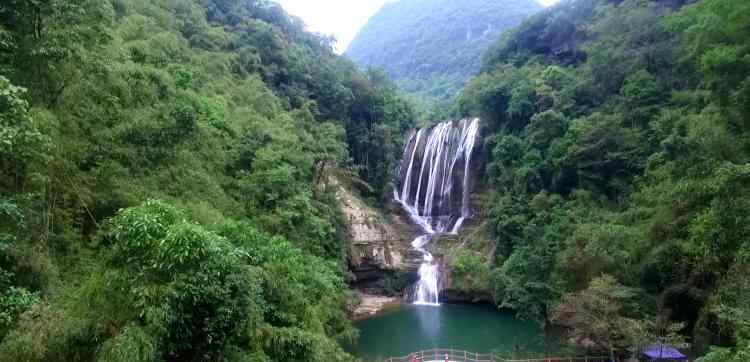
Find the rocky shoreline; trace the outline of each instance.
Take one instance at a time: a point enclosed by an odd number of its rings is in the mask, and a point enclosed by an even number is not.
[[[357,294],[359,301],[358,305],[351,315],[354,320],[360,320],[370,318],[392,309],[396,309],[403,304],[403,298],[397,297],[392,297],[369,294],[359,291]]]
[[[411,224],[408,216],[396,202],[388,206],[388,211],[379,210],[368,205],[339,178],[331,174],[330,183],[339,187],[337,197],[349,229],[351,240],[349,267],[351,274],[350,286],[357,295],[357,304],[350,312],[353,320],[366,319],[401,306],[404,302],[408,287],[416,282],[418,278],[417,271],[422,259],[421,254],[411,247],[411,241],[416,237],[418,230]],[[461,245],[461,236],[447,234],[439,236],[429,250],[443,266],[444,275],[440,279],[440,301],[444,303],[466,303],[473,304],[492,303],[494,298],[487,292],[472,293],[456,284],[446,258],[450,248]],[[462,234],[471,234],[475,227],[474,221],[468,221]]]

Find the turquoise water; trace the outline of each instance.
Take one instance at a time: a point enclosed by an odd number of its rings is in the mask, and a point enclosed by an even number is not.
[[[511,313],[501,312],[489,306],[443,304],[439,307],[407,305],[394,311],[368,319],[356,322],[355,326],[360,330],[360,337],[357,344],[350,347],[350,351],[367,362],[380,361],[389,357],[404,356],[412,352],[434,348],[452,348],[481,353],[522,351],[538,351],[544,348],[544,334],[541,328],[534,323],[517,319]]]

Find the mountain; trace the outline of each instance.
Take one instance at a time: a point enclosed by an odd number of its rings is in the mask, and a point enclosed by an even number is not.
[[[345,53],[348,57],[364,68],[372,67],[383,68],[405,91],[429,98],[443,100],[452,99],[468,78],[480,69],[483,54],[505,30],[518,25],[526,18],[542,9],[541,5],[533,0],[403,0],[384,5],[380,11],[370,19],[353,41]]]
[[[485,54],[481,72],[469,82],[457,101],[458,117],[481,117],[486,159],[484,204],[476,208],[477,222],[488,235],[468,235],[448,251],[452,288],[474,295],[490,294],[499,306],[511,308],[525,317],[560,326],[574,346],[612,354],[626,354],[656,340],[684,347],[689,342],[695,355],[710,352],[697,362],[747,361],[750,354],[750,277],[750,213],[750,11],[750,2],[731,0],[567,0],[535,15],[503,37]],[[599,316],[596,322],[583,316]]]
[[[346,285],[350,238],[330,175],[342,169],[361,170],[356,178],[367,198],[382,195],[403,146],[403,133],[415,126],[412,110],[381,72],[361,73],[353,62],[334,54],[328,39],[306,32],[302,23],[268,0],[13,0],[0,2],[0,361],[277,361],[357,361],[338,345],[338,337],[356,335],[346,313],[350,298]]]

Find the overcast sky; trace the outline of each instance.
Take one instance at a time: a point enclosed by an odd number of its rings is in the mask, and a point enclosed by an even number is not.
[[[356,35],[360,28],[365,25],[368,19],[377,12],[384,3],[396,1],[397,0],[276,0],[290,13],[304,20],[308,27],[308,30],[334,36],[338,39],[337,50],[343,52]],[[558,1],[557,0],[537,0],[547,6]]]

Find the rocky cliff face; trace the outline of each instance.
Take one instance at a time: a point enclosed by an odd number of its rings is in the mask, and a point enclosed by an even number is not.
[[[455,235],[442,235],[434,240],[431,251],[440,262],[443,273],[440,295],[441,302],[456,303],[495,303],[491,284],[490,265],[492,264],[495,253],[496,244],[489,235],[485,224],[488,199],[488,195],[484,185],[479,185],[471,197],[472,210],[475,210],[474,217]]]
[[[351,239],[350,268],[354,276],[353,285],[358,288],[392,295],[392,291],[381,290],[387,288],[392,279],[412,279],[421,262],[421,254],[411,248],[410,243],[416,235],[416,230],[406,221],[405,217],[397,208],[386,213],[369,206],[340,182],[334,179],[333,183],[339,186],[337,197],[339,204],[347,222]]]

